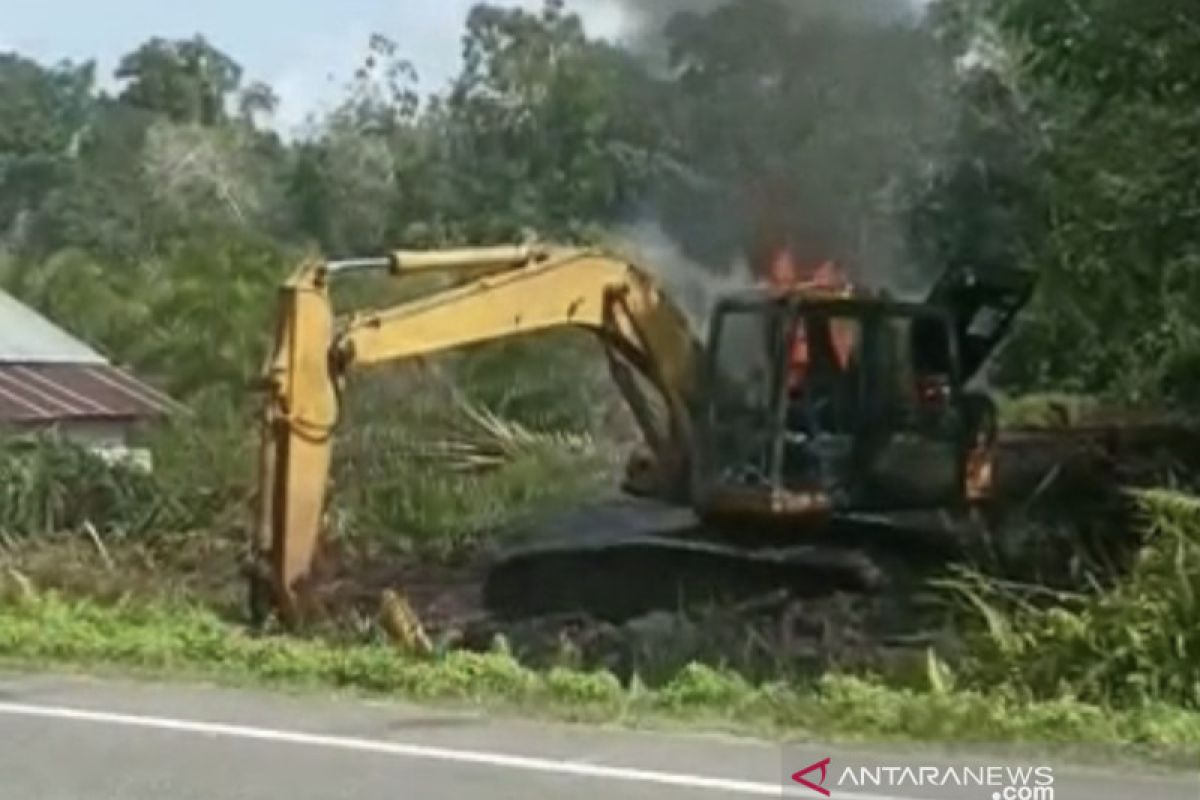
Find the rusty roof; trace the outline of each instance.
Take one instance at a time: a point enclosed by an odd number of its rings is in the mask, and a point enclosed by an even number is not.
[[[184,408],[169,397],[110,364],[104,356],[6,292],[0,291],[0,423],[47,423],[70,420],[111,420],[130,421],[161,416]]]
[[[180,409],[175,401],[116,367],[103,363],[0,363],[0,423],[50,423],[58,421],[114,420],[129,421],[159,417]]]

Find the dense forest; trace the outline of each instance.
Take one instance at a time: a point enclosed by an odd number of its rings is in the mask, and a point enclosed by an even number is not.
[[[836,258],[861,281],[912,292],[956,264],[1016,264],[1038,271],[1040,292],[992,376],[1007,392],[1059,391],[1186,408],[1200,392],[1200,135],[1199,6],[1186,1],[1051,3],[1044,0],[935,0],[916,9],[902,3],[759,0],[656,5],[627,41],[596,41],[561,0],[549,0],[538,13],[479,4],[466,19],[461,71],[440,94],[422,93],[401,39],[372,36],[338,106],[297,137],[284,137],[272,126],[273,88],[248,79],[234,58],[206,39],[151,39],[119,61],[113,91],[101,90],[94,63],[39,64],[17,53],[0,54],[0,283],[196,409],[208,443],[246,440],[251,385],[265,351],[276,285],[303,252],[370,255],[390,248],[505,241],[530,237],[646,245],[695,275],[729,278],[764,246],[786,241],[806,258]],[[548,369],[530,365],[555,355],[512,348],[460,367],[456,392],[524,423],[593,434],[596,406],[569,353]]]

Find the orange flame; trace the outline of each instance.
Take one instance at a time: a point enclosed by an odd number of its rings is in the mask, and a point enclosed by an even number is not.
[[[824,293],[848,293],[852,286],[844,273],[835,262],[827,260],[813,267],[805,268],[798,263],[791,249],[785,246],[774,251],[766,269],[766,282],[773,290],[786,291],[805,288]],[[803,325],[798,322],[792,337],[792,342],[790,387],[794,390],[802,387],[809,363],[808,335]],[[855,343],[855,328],[852,322],[845,320],[834,320],[830,323],[829,336],[838,366],[842,369],[846,368]]]
[[[773,289],[788,290],[803,286],[818,290],[833,291],[848,290],[851,286],[844,273],[834,261],[827,260],[815,266],[805,268],[797,262],[791,249],[787,247],[780,247],[772,256],[766,271],[766,281]]]

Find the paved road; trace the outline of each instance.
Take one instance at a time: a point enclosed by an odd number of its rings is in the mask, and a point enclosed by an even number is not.
[[[712,737],[693,737],[581,728],[505,720],[391,704],[190,687],[85,680],[81,678],[0,676],[0,798],[29,800],[188,800],[192,798],[243,800],[502,798],[578,798],[585,800],[613,797],[656,800],[782,796],[782,776],[832,757],[825,788],[840,800],[987,800],[992,788],[849,787],[837,777],[844,764],[931,764],[921,757],[870,754],[818,747],[782,748],[777,744]],[[1138,777],[1056,769],[1053,800],[1200,799],[1200,783],[1194,775]],[[796,785],[793,796],[817,798],[826,796]]]

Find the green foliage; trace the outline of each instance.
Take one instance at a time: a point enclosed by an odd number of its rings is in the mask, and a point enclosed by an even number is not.
[[[199,409],[191,416],[174,420],[147,433],[144,438],[153,459],[155,491],[161,499],[178,510],[173,518],[156,520],[157,528],[167,532],[194,533],[199,531],[219,537],[245,526],[252,490],[258,443],[255,437],[247,435],[248,427],[245,416],[220,402]]]
[[[609,708],[618,707],[623,700],[625,691],[621,684],[612,674],[605,672],[583,673],[563,668],[554,668],[545,674],[546,688],[555,701],[574,708],[586,708],[590,706],[597,706]]]
[[[225,122],[227,98],[240,86],[242,70],[232,59],[212,46],[201,35],[188,40],[171,41],[155,37],[123,58],[116,69],[115,77],[126,84],[120,96],[122,101],[132,106],[163,115],[172,121],[212,126]]]
[[[1112,0],[1081,4],[1038,3],[1034,0],[994,0],[993,15],[1017,64],[1018,86],[1037,120],[1044,153],[1039,161],[1039,185],[1053,226],[1034,258],[1044,275],[1043,296],[1006,364],[1006,379],[1027,385],[1068,380],[1082,390],[1108,390],[1126,400],[1194,402],[1199,390],[1196,304],[1200,238],[1196,224],[1196,186],[1200,180],[1195,137],[1200,84],[1196,80],[1195,31],[1200,24],[1200,9],[1185,0],[1161,0],[1136,6]]]
[[[419,117],[420,104],[414,88],[417,76],[389,39],[378,35],[371,38],[368,55],[348,87],[345,99],[320,125],[318,136],[296,145],[287,180],[287,194],[296,226],[332,256],[378,252],[404,244],[414,244],[406,228],[422,223],[425,216],[437,211],[437,203],[430,201],[439,194],[437,141],[441,134],[437,125]]]
[[[94,66],[65,64],[49,69],[14,54],[0,54],[0,164],[0,240],[11,237],[20,240],[30,235],[27,212],[38,207],[55,188],[62,185],[70,171],[72,154],[93,103]]]
[[[1025,395],[1013,398],[1001,397],[998,404],[999,420],[1002,429],[1024,428],[1029,429],[1042,429],[1065,428],[1085,422],[1089,414],[1099,410],[1098,401],[1094,398],[1059,392]]]
[[[1041,147],[1036,135],[1036,122],[1005,77],[991,70],[975,68],[956,86],[955,97],[958,112],[953,139],[923,182],[914,181],[908,188],[907,210],[911,251],[926,276],[936,276],[948,268],[968,264],[978,268],[1010,268],[1015,264],[1028,264],[1047,236],[1046,210],[1042,201],[1036,166]]]
[[[529,229],[554,238],[577,238],[588,225],[605,222],[625,211],[644,177],[643,165],[628,156],[648,145],[646,117],[625,103],[629,73],[627,61],[620,53],[586,38],[579,16],[565,12],[561,0],[549,0],[540,14],[478,4],[468,16],[464,49],[465,65],[445,103],[446,159],[454,165],[453,192],[460,200],[461,232],[472,241],[511,239]]]
[[[422,549],[447,554],[526,521],[534,515],[573,502],[611,479],[611,456],[587,436],[565,433],[541,433],[462,400],[424,411],[414,405],[393,414],[379,413],[378,394],[370,394],[355,402],[356,407],[370,406],[370,422],[350,427],[338,446],[334,503],[343,510],[338,527],[343,535],[380,537],[408,542]]]
[[[736,705],[751,694],[751,688],[744,680],[735,674],[720,672],[699,664],[693,664],[684,668],[675,678],[662,689],[661,701],[666,707],[676,710],[721,708],[728,712],[736,710]]]
[[[771,685],[756,686],[698,667],[690,667],[663,690],[621,686],[612,676],[556,670],[544,674],[525,669],[504,652],[480,654],[457,652],[422,660],[406,658],[383,644],[350,645],[266,636],[248,637],[208,611],[186,606],[150,606],[129,602],[106,606],[44,594],[0,572],[0,658],[8,662],[134,669],[299,687],[340,688],[409,699],[520,708],[547,716],[620,722],[703,721],[703,725],[759,734],[847,739],[984,742],[1029,741],[1041,745],[1086,741],[1094,745],[1142,745],[1138,755],[1168,763],[1194,763],[1200,732],[1200,714],[1166,705],[1118,712],[1068,699],[1034,703],[993,692],[952,692],[938,695],[914,690],[898,690],[859,678],[830,676],[814,687]]]
[[[454,375],[469,401],[538,429],[594,432],[607,429],[612,406],[618,402],[601,346],[591,334],[571,331],[558,335],[543,335],[478,350],[456,365]]]
[[[898,689],[856,677],[830,676],[821,681],[822,695],[827,707],[822,710],[844,731],[870,730],[883,739],[903,736],[903,731],[920,729],[922,741],[954,741],[961,744],[1012,741],[1036,742],[1043,749],[1054,743],[1074,744],[1086,742],[1093,746],[1112,741],[1122,741],[1127,746],[1135,744],[1167,745],[1172,750],[1185,741],[1173,737],[1188,734],[1176,729],[1173,734],[1160,729],[1161,738],[1147,735],[1138,724],[1130,726],[1126,717],[1100,706],[1090,705],[1071,697],[1053,698],[1035,703],[1016,698],[1002,690],[933,692]]]
[[[76,154],[70,160],[62,180],[52,186],[42,202],[23,209],[30,221],[26,233],[12,238],[11,248],[33,259],[41,259],[60,249],[81,248],[92,254],[125,259],[139,259],[155,247],[159,234],[160,216],[143,191],[139,164],[147,130],[155,119],[146,112],[102,99],[93,105],[87,124],[79,131]]]
[[[1025,63],[1032,73],[1067,88],[1077,88],[1093,96],[1103,95],[1118,100],[1129,98],[1183,104],[1200,96],[1200,81],[1193,69],[1195,54],[1191,52],[1199,11],[1194,5],[1178,0],[1152,0],[1134,7],[1116,0],[1095,0],[1086,7],[1039,3],[1035,0],[1001,0],[997,5],[997,17],[1003,25],[1021,33],[1026,44]]]
[[[1061,598],[1050,606],[974,576],[952,585],[979,621],[972,654],[963,675],[977,686],[1004,686],[1040,698],[1077,697],[1088,702],[1127,706],[1167,702],[1194,708],[1200,706],[1200,564],[1200,500],[1165,492],[1150,492],[1138,498],[1149,527],[1149,539],[1128,577],[1110,590],[1076,598]]]
[[[190,507],[185,494],[164,492],[155,477],[134,464],[112,463],[84,448],[52,435],[22,436],[8,435],[0,448],[0,481],[4,487],[0,511],[0,531],[9,536],[28,536],[81,531],[90,526],[99,533],[136,536],[164,529],[185,529],[196,521],[196,508]]]
[[[4,488],[2,528],[9,534],[28,535],[80,528],[86,522],[132,522],[141,524],[131,516],[149,506],[151,488],[143,476],[131,470],[111,467],[86,451],[68,446],[53,446],[43,442],[25,442],[8,440],[0,454],[0,473]]]

